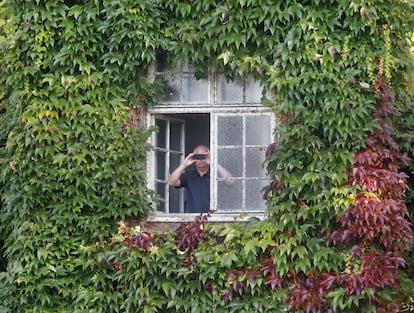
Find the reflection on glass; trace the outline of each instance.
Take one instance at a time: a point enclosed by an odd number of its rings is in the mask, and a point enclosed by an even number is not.
[[[156,178],[160,180],[165,180],[166,178],[166,153],[162,151],[156,151]]]
[[[181,153],[170,153],[170,170],[171,172],[181,164]]]
[[[261,103],[262,89],[259,82],[255,81],[251,76],[246,79],[246,87],[245,91],[246,93],[245,97],[247,103]]]
[[[263,199],[263,188],[269,184],[269,181],[264,179],[258,180],[260,179],[248,179],[246,182],[246,207],[250,208],[251,209],[265,209],[265,202]]]
[[[183,78],[183,101],[186,103],[208,103],[208,79],[201,79],[197,80],[193,75],[185,75]]]
[[[194,73],[195,69],[195,68],[193,64],[183,64],[182,67],[182,71],[185,72],[190,73]]]
[[[181,139],[182,127],[182,123],[172,121],[170,125],[170,149],[176,151],[180,151],[181,149]]]
[[[218,155],[217,162],[231,173],[233,177],[242,177],[243,173],[243,159],[242,148],[226,148],[224,149],[219,149],[218,151]]]
[[[240,77],[233,81],[227,81],[223,75],[219,75],[217,85],[217,103],[234,103],[236,104],[243,103],[243,81]]]
[[[158,119],[155,121],[155,125],[158,127],[158,131],[156,135],[156,145],[157,147],[165,149],[166,147],[166,122],[167,121]]]
[[[242,145],[243,141],[243,121],[241,116],[230,117],[224,116],[220,116],[218,119],[218,146],[235,145]]]
[[[235,180],[231,185],[219,181],[217,185],[217,205],[219,210],[238,210],[238,211],[242,210],[242,184],[240,180]]]
[[[165,186],[167,186],[163,183],[157,182],[156,185],[156,191],[163,199],[157,206],[157,211],[164,212],[165,212]]]
[[[262,166],[262,164],[265,158],[265,151],[260,149],[259,147],[256,147],[252,148],[247,148],[246,151],[246,176],[249,177],[264,177],[265,175],[265,171]]]
[[[169,206],[170,204],[169,211],[171,213],[180,213],[180,198],[181,190],[177,188],[173,187],[169,187]]]
[[[164,90],[164,95],[162,99],[160,100],[163,102],[176,102],[180,101],[180,85],[181,79],[180,81],[179,77],[175,78],[168,76],[163,80]]]
[[[257,115],[253,116],[246,116],[246,145],[267,145],[271,142],[269,129],[271,129],[270,122],[270,117],[267,115]]]
[[[159,72],[165,72],[169,70],[170,68],[170,66],[167,61],[165,55],[161,54],[159,54],[158,56],[157,54],[156,71]]]

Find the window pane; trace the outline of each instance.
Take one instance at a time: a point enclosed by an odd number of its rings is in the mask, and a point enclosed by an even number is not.
[[[170,149],[176,151],[181,151],[181,145],[182,127],[182,123],[178,122],[174,122],[172,121],[170,125]]]
[[[233,81],[227,81],[223,75],[219,75],[217,83],[217,103],[233,103],[238,104],[243,103],[243,80],[239,78]]]
[[[208,79],[201,79],[197,80],[193,75],[185,75],[183,78],[183,101],[186,103],[208,103]]]
[[[169,187],[169,213],[180,213],[180,203],[181,189],[178,189],[174,187]]]
[[[223,182],[218,182],[217,187],[217,192],[218,210],[235,210],[242,211],[242,185],[241,180],[236,180],[231,184]]]
[[[265,202],[263,199],[263,194],[262,189],[266,186],[268,185],[269,181],[268,180],[260,179],[262,180],[256,179],[248,179],[246,182],[246,204],[247,208],[252,209],[265,209]]]
[[[265,175],[265,171],[262,167],[262,164],[265,158],[265,150],[258,147],[253,147],[255,148],[247,148],[246,151],[246,176],[249,177],[264,177]]]
[[[156,168],[156,179],[161,180],[166,180],[166,153],[163,151],[156,151],[156,163],[157,161]]]
[[[218,153],[218,157],[217,160],[218,164],[222,166],[229,171],[230,171],[233,177],[242,177],[243,173],[243,153],[241,148],[228,148],[224,149],[219,149]],[[220,174],[219,177],[220,179]]]
[[[246,145],[267,145],[271,143],[270,135],[271,123],[269,115],[257,115],[253,116],[246,116]]]
[[[166,148],[166,122],[167,121],[158,119],[155,121],[155,125],[158,127],[158,131],[156,135],[156,147],[158,147],[164,149]]]
[[[181,80],[179,76],[174,78],[170,76],[167,76],[162,82],[164,86],[164,95],[162,99],[160,100],[163,102],[176,102],[180,101],[180,88]]]
[[[166,195],[165,188],[166,185],[163,183],[157,182],[156,185],[156,191],[163,199],[164,200]],[[164,212],[165,212],[165,203],[166,202],[162,201],[157,205],[157,211]]]
[[[255,81],[252,77],[250,77],[246,79],[246,102],[249,103],[261,103],[262,89],[259,82]]]
[[[178,167],[181,163],[181,153],[170,153],[170,172],[171,172]]]
[[[232,145],[242,145],[243,141],[243,122],[242,117],[239,116],[235,117],[218,117],[218,129],[217,140],[219,146]]]
[[[170,65],[167,60],[166,54],[163,52],[158,52],[156,56],[156,71],[159,72],[165,72],[169,70],[170,69]]]

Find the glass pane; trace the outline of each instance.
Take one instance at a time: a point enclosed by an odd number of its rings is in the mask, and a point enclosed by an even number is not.
[[[160,151],[156,151],[156,179],[161,180],[166,180],[166,152]]]
[[[218,127],[218,133],[217,138],[219,146],[232,145],[243,145],[243,121],[241,116],[231,117],[226,117],[220,116],[217,121]]]
[[[165,195],[166,197],[165,186],[166,186],[165,183],[156,182],[156,191],[163,199],[157,206],[157,211],[164,212],[165,212]]]
[[[180,91],[181,85],[180,87],[181,81],[180,76],[174,77],[174,78],[169,75],[165,77],[165,78],[162,82],[164,86],[164,95],[162,99],[160,100],[163,102],[176,102],[180,101]]]
[[[249,177],[264,177],[265,175],[265,171],[262,166],[262,164],[265,158],[265,150],[258,147],[254,147],[256,148],[247,148],[246,151],[246,176]]]
[[[176,151],[181,151],[182,124],[181,122],[177,122],[171,121],[170,128],[170,149]]]
[[[166,55],[162,52],[158,52],[156,58],[156,71],[159,72],[165,72],[169,70],[170,69],[170,65],[168,63]]]
[[[261,103],[262,89],[259,82],[255,81],[252,77],[248,77],[246,80],[246,90],[245,88],[246,96],[246,103]]]
[[[174,187],[169,187],[169,213],[180,213],[180,201],[182,190]]]
[[[263,199],[263,188],[267,186],[269,182],[268,180],[267,180],[250,179],[246,181],[246,207],[250,209],[256,210],[257,209],[265,209],[265,202]]]
[[[180,165],[182,161],[181,160],[181,153],[172,153],[174,152],[170,153],[170,173]]]
[[[219,75],[217,83],[217,103],[232,103],[239,104],[243,102],[243,80],[239,78],[233,81],[227,81],[223,75]]]
[[[186,103],[208,103],[208,79],[202,79],[198,80],[192,75],[185,75],[183,78],[183,101]]]
[[[236,180],[231,184],[223,182],[218,182],[217,187],[217,206],[219,211],[226,210],[238,210],[238,211],[242,210],[242,184],[240,180]]]
[[[183,72],[187,72],[194,73],[195,68],[193,64],[186,64],[182,65],[182,70]]]
[[[224,149],[219,149],[218,152],[217,162],[231,173],[233,177],[242,177],[243,173],[243,159],[242,148],[228,148]],[[220,178],[220,170],[219,173],[218,177]]]
[[[157,119],[155,120],[155,124],[158,128],[158,131],[156,135],[156,147],[158,147],[164,149],[166,148],[166,121],[164,120]]]
[[[252,116],[246,116],[246,145],[263,145],[268,146],[271,142],[270,134],[271,132],[271,123],[269,115],[256,115]]]

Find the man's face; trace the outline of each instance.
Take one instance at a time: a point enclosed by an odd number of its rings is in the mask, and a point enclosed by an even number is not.
[[[195,164],[197,168],[204,168],[209,166],[210,162],[209,150],[203,147],[199,147],[194,150],[194,154],[203,154],[205,155],[205,159],[195,159]]]

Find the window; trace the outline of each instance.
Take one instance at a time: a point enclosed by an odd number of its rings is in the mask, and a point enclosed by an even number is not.
[[[217,132],[213,139],[214,155],[217,155],[217,162],[231,172],[234,180],[232,184],[228,184],[224,178],[217,177],[213,181],[213,190],[217,190],[212,194],[213,204],[213,208],[220,212],[225,211],[239,212],[258,211],[264,211],[264,202],[261,196],[261,191],[269,181],[262,166],[265,154],[265,150],[271,139],[270,133],[271,125],[271,115],[262,113],[219,113],[214,115],[213,119],[215,128]]]
[[[232,219],[241,214],[259,216],[264,212],[265,206],[261,190],[270,182],[262,166],[266,148],[272,141],[272,131],[274,127],[274,117],[269,108],[263,107],[261,103],[262,91],[260,85],[251,78],[244,79],[238,78],[233,81],[227,81],[221,73],[211,73],[202,79],[196,79],[191,66],[182,66],[172,72],[166,64],[157,65],[156,76],[164,82],[164,94],[160,104],[148,110],[148,124],[158,126],[158,132],[153,134],[152,139],[153,151],[148,159],[149,185],[165,200],[156,207],[156,213],[152,219],[169,220],[185,220],[187,214],[182,214],[186,198],[185,190],[168,186],[167,181],[168,176],[198,144],[209,145],[211,154],[210,185],[210,209],[219,220]],[[218,174],[217,167],[221,165],[232,173],[231,184]]]

